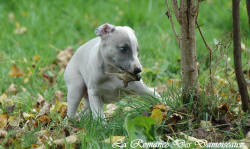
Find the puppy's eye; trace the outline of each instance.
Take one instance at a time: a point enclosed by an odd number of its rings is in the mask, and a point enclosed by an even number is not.
[[[125,52],[129,50],[129,47],[125,46],[123,47],[121,47],[119,48],[121,52]]]

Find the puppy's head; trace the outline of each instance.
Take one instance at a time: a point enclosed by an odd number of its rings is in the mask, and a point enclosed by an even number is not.
[[[96,29],[96,35],[100,36],[101,38],[101,43],[100,47],[101,53],[106,63],[107,63],[118,69],[129,72],[133,74],[137,74],[141,72],[142,68],[138,58],[138,53],[139,51],[137,39],[135,35],[133,30],[130,27],[126,26],[116,26],[109,24],[104,24],[102,25]]]

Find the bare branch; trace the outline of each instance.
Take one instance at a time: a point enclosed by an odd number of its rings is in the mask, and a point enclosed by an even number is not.
[[[207,43],[204,37],[199,25],[197,21],[196,24],[200,34],[205,45],[210,52],[212,52],[212,49],[211,48]]]
[[[166,14],[168,17],[170,21],[171,26],[175,36],[178,43],[178,46],[180,46],[180,41],[179,37],[176,32],[172,17],[170,9],[168,4],[168,0],[166,0],[167,13]]]
[[[204,43],[206,47],[209,51],[209,71],[210,85],[210,92],[212,96],[213,90],[213,82],[212,67],[211,65],[212,61],[212,49],[211,48],[207,43],[205,39],[198,23],[196,19],[196,24],[200,34]],[[197,13],[197,19],[198,17],[198,11]],[[198,5],[199,7],[199,4]]]
[[[177,0],[172,0],[172,2],[174,13],[178,22],[180,23],[181,22],[180,15],[180,8],[179,10]]]

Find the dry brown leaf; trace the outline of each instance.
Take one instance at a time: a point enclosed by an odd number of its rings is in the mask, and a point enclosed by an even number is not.
[[[125,138],[124,136],[111,136],[111,137],[101,141],[101,142],[110,143],[115,143],[122,142],[126,139]]]
[[[37,144],[32,144],[31,147],[33,149],[34,148],[38,148],[40,146]]]
[[[168,125],[174,125],[178,123],[179,121],[183,119],[183,116],[177,113],[174,113],[171,115],[170,116],[166,123]]]
[[[40,116],[36,119],[41,123],[48,124],[51,122],[51,118],[46,114]]]
[[[8,132],[2,129],[0,129],[0,138],[5,138],[7,136]]]
[[[8,114],[0,114],[0,129],[5,128],[7,126],[8,120]]]
[[[58,90],[54,93],[54,98],[58,101],[62,101],[62,100],[64,97],[64,93],[62,91]]]
[[[112,116],[115,111],[116,108],[117,110],[117,105],[115,104],[107,104],[106,107],[107,110],[104,111],[105,116],[108,117]]]
[[[24,76],[24,74],[21,69],[18,68],[16,64],[13,64],[9,73],[9,77],[19,77]]]
[[[67,64],[73,55],[74,51],[72,47],[70,46],[65,49],[59,52],[56,58],[56,60],[61,68],[65,68]]]
[[[47,114],[50,112],[50,105],[46,100],[43,106],[39,112],[36,117],[37,118],[40,116]]]
[[[17,89],[15,84],[13,83],[12,83],[7,90],[8,93],[12,95],[15,95],[17,93]]]
[[[67,105],[62,105],[59,109],[59,113],[62,119],[63,117],[63,120],[66,116],[67,112]]]
[[[66,138],[54,140],[53,143],[57,145],[64,145],[65,141],[67,143],[73,144],[71,143],[75,143],[79,140],[78,139],[76,135],[72,135],[67,137]]]
[[[13,127],[19,127],[20,121],[21,123],[21,118],[19,117],[14,116],[10,116],[8,120],[9,125]]]
[[[51,76],[45,73],[41,75],[43,76],[42,77],[51,84],[54,84],[56,81],[56,76],[55,75],[53,76]],[[45,88],[46,88],[46,87],[45,86]]]
[[[108,75],[113,75],[117,77],[119,79],[123,81],[124,87],[127,87],[129,82],[135,81],[139,81],[141,77],[138,73],[137,75],[124,71],[123,72],[115,73],[104,72]]]
[[[218,106],[219,111],[223,114],[226,114],[229,110],[229,106],[227,104],[223,104]]]

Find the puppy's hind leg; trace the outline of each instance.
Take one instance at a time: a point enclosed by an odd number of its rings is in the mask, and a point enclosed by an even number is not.
[[[72,117],[74,117],[78,106],[83,96],[84,89],[85,85],[83,80],[81,76],[79,75],[80,76],[76,76],[67,80],[66,79],[66,84],[68,89],[67,100],[68,105],[67,112],[67,116]]]

